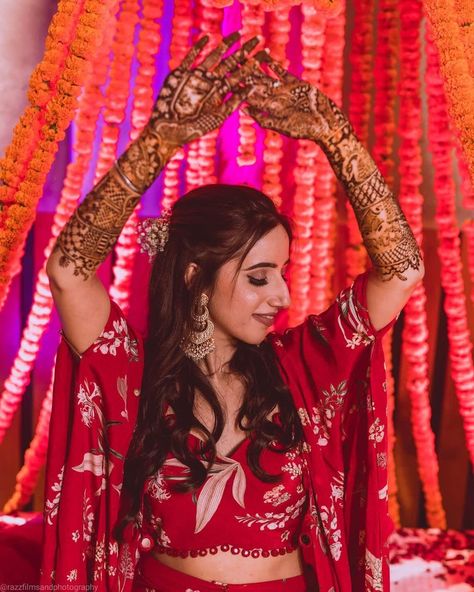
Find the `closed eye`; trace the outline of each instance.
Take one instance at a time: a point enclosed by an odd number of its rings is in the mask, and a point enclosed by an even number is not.
[[[249,281],[252,285],[259,286],[264,286],[264,285],[268,284],[268,282],[267,278],[261,278],[263,279],[253,277],[249,275],[248,277]]]

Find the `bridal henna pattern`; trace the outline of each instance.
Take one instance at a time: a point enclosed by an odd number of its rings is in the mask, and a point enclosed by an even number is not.
[[[246,100],[248,104],[247,112],[264,127],[298,139],[306,139],[316,141],[325,153],[337,177],[344,187],[355,213],[365,245],[380,279],[386,281],[395,277],[405,281],[409,278],[403,274],[410,268],[418,271],[421,267],[421,253],[408,223],[397,201],[386,184],[374,161],[355,135],[352,127],[343,113],[332,100],[316,88],[289,73],[265,52],[258,52],[255,57],[261,63],[266,63],[277,78],[267,75],[261,70],[252,74],[253,86]]]
[[[141,195],[154,181],[174,152],[185,144],[219,127],[244,99],[249,90],[241,84],[256,68],[256,62],[247,60],[249,54],[260,41],[256,37],[243,44],[241,48],[226,58],[220,59],[241,36],[238,32],[225,38],[198,66],[193,68],[194,63],[200,55],[208,40],[206,35],[194,45],[181,64],[167,76],[154,107],[149,121],[141,134],[118,160],[116,164],[93,189],[75,211],[59,236],[54,251],[60,251],[59,265],[66,268],[72,263],[74,267],[74,275],[88,279],[111,251],[124,225],[138,203]]]

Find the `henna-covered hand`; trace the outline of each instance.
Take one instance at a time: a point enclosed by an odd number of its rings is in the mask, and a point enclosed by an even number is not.
[[[422,274],[422,256],[409,225],[399,205],[370,155],[357,138],[349,121],[333,101],[316,88],[290,74],[265,52],[260,52],[255,56],[260,63],[266,63],[277,78],[266,75],[262,70],[252,73],[252,90],[246,100],[249,106],[246,110],[263,127],[276,131],[294,138],[315,140],[325,153],[337,177],[344,187],[355,213],[366,248],[380,279],[387,281],[395,277],[406,282],[410,276],[415,279]]]
[[[224,59],[221,58],[240,37],[240,33],[236,32],[226,37],[198,66],[193,67],[208,41],[208,35],[201,38],[191,49],[180,65],[168,74],[154,106],[151,117],[142,134],[119,161],[119,166],[124,173],[141,192],[151,185],[166,162],[178,148],[218,128],[246,97],[249,89],[241,84],[256,68],[255,60],[249,61],[248,56],[260,41],[257,37],[250,39],[239,49]]]
[[[143,192],[151,185],[172,155],[180,146],[217,128],[238,106],[248,93],[242,82],[255,68],[255,63],[247,60],[248,55],[260,41],[256,38],[249,40],[238,50],[225,59],[220,59],[240,37],[240,33],[234,33],[223,40],[196,68],[192,67],[209,38],[204,37],[194,45],[180,66],[169,74],[158,97],[150,119],[143,131],[118,160],[116,165],[98,183],[75,211],[59,236],[54,249],[60,267],[73,266],[73,274],[88,279],[111,251],[126,222],[138,203]]]
[[[327,141],[331,134],[344,125],[346,118],[330,98],[309,83],[299,79],[290,73],[264,51],[260,51],[254,56],[259,63],[266,63],[272,72],[276,74],[276,78],[268,75],[260,69],[254,69],[246,83],[252,87],[246,99],[248,107],[244,110],[256,120],[262,127],[273,130],[296,139],[308,139],[320,143]]]

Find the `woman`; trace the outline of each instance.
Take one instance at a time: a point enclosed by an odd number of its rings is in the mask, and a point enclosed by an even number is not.
[[[148,126],[76,210],[60,236],[46,267],[64,331],[58,355],[46,488],[45,531],[42,584],[93,584],[104,590],[156,590],[160,592],[210,592],[219,590],[269,592],[388,590],[388,568],[384,546],[391,525],[387,515],[384,372],[381,339],[424,274],[420,251],[400,208],[342,112],[317,89],[287,73],[264,52],[248,57],[258,40],[248,41],[241,50],[221,60],[238,35],[226,38],[199,66],[192,68],[207,40],[198,41],[179,68],[167,76]],[[354,209],[374,268],[356,279],[352,287],[342,291],[329,309],[281,335],[265,335],[276,314],[290,305],[284,276],[289,257],[291,226],[264,194],[246,187],[217,185],[200,188],[178,200],[172,211],[145,228],[140,241],[154,257],[151,282],[147,341],[130,326],[95,274],[142,195],[178,147],[218,127],[245,99],[247,111],[263,126],[297,138],[313,139],[323,148]],[[265,62],[277,77],[263,72]]]

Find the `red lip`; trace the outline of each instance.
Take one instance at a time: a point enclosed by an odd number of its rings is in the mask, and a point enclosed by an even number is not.
[[[263,315],[255,314],[251,316],[256,317],[256,321],[257,320],[266,326],[269,327],[274,324],[275,315]]]

